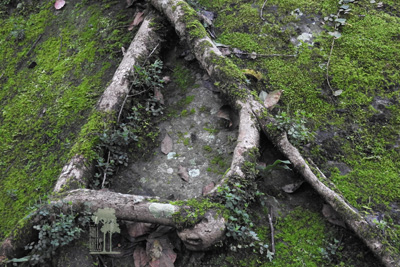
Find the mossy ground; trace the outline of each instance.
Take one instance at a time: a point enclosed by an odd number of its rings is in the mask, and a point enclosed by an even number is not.
[[[81,128],[85,123],[99,96],[106,87],[121,56],[121,46],[126,46],[132,40],[132,33],[128,33],[124,27],[129,23],[126,10],[115,1],[104,1],[89,3],[91,1],[69,1],[61,11],[55,11],[52,1],[41,1],[31,5],[25,1],[19,9],[5,7],[6,12],[1,12],[0,43],[0,59],[2,63],[0,69],[0,82],[2,90],[0,92],[0,150],[2,154],[0,161],[0,216],[7,219],[0,222],[0,237],[5,235],[28,212],[27,207],[51,191],[60,173],[62,167],[71,157],[71,148],[77,140]],[[33,62],[38,64],[32,68],[27,67]]]
[[[243,69],[253,69],[262,73],[265,79],[252,87],[258,92],[260,88],[269,92],[278,89],[284,90],[278,109],[293,114],[297,111],[304,111],[312,116],[308,120],[308,127],[316,134],[308,149],[300,148],[304,154],[310,156],[330,177],[347,200],[361,212],[370,213],[383,212],[391,230],[397,233],[391,241],[394,249],[400,247],[400,217],[393,207],[400,203],[399,148],[399,113],[400,87],[399,83],[400,41],[398,29],[400,12],[400,5],[398,1],[387,1],[380,7],[368,0],[350,4],[351,13],[343,16],[348,23],[338,29],[343,35],[336,40],[330,57],[333,37],[327,33],[335,30],[333,25],[324,21],[324,17],[337,14],[340,6],[337,0],[323,1],[288,1],[268,0],[262,13],[265,20],[260,19],[260,10],[264,0],[254,1],[220,0],[216,1],[200,0],[196,3],[218,14],[214,24],[218,42],[250,53],[255,52],[261,55],[255,59],[242,59],[232,56],[233,62]],[[314,47],[304,43],[297,47],[290,42],[290,38],[295,38],[301,33],[294,25],[301,22],[294,12],[297,8],[325,30],[314,39]],[[336,169],[329,166],[328,161],[345,163],[351,171],[343,175]],[[335,133],[330,139],[320,143],[318,133]],[[377,108],[374,104],[377,99],[387,101],[387,106]],[[293,57],[276,56],[265,57],[261,54],[297,55]],[[329,75],[330,88],[327,83],[327,63],[330,56]],[[333,91],[343,90],[339,96],[333,96]]]

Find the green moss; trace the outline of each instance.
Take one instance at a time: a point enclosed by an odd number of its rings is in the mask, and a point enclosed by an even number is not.
[[[2,155],[0,162],[0,171],[2,175],[0,179],[0,216],[8,219],[0,222],[0,237],[6,235],[19,219],[27,213],[26,207],[43,195],[51,192],[63,166],[75,151],[90,156],[94,140],[89,131],[79,134],[81,128],[86,122],[88,116],[111,76],[107,73],[112,65],[106,61],[116,56],[113,50],[117,47],[119,52],[121,44],[132,38],[118,32],[114,32],[124,16],[111,19],[115,12],[104,11],[103,6],[99,4],[70,8],[66,7],[62,13],[54,16],[52,3],[48,2],[44,4],[36,4],[35,8],[26,13],[15,12],[11,15],[0,19],[1,25],[0,34],[5,37],[0,42],[0,60],[4,63],[0,67],[1,84],[0,103],[2,110],[0,114],[0,148]],[[16,33],[23,30],[24,38],[16,39]],[[36,68],[26,68],[32,62],[37,62]],[[71,154],[71,147],[78,141]],[[88,128],[96,127],[89,123]],[[88,136],[90,140],[84,140]]]
[[[187,89],[195,83],[195,79],[194,76],[190,70],[186,67],[179,61],[177,61],[173,71],[172,78],[173,80],[184,93]]]
[[[173,219],[178,228],[183,227],[187,227],[195,224],[200,221],[207,211],[213,210],[217,214],[221,214],[225,217],[227,217],[224,206],[220,204],[212,202],[207,198],[199,199],[194,198],[186,201],[178,201],[170,202],[170,204],[179,206],[180,208],[179,212],[173,214]]]

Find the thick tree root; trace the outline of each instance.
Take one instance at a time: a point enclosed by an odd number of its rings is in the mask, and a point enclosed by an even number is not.
[[[386,266],[400,266],[400,256],[392,253],[383,244],[387,242],[384,236],[375,228],[370,226],[365,219],[338,194],[328,187],[332,184],[317,168],[312,168],[299,152],[288,140],[286,134],[277,130],[276,123],[268,113],[265,107],[251,95],[249,90],[243,91],[246,87],[239,75],[240,71],[229,59],[225,58],[208,36],[196,18],[195,11],[183,0],[149,0],[154,7],[164,14],[175,28],[180,38],[186,40],[189,46],[202,66],[213,79],[221,83],[221,89],[234,106],[240,110],[239,141],[232,161],[231,170],[225,179],[229,179],[230,175],[235,174],[243,176],[242,168],[248,154],[252,149],[257,148],[259,136],[253,130],[258,125],[279,150],[291,161],[294,167],[313,187],[340,215],[347,224],[382,262]],[[255,114],[252,119],[249,114]]]
[[[161,38],[156,32],[156,27],[150,25],[155,22],[156,14],[150,13],[144,19],[134,39],[126,51],[122,60],[113,77],[111,82],[97,103],[96,111],[103,113],[118,112],[126,95],[129,93],[130,89],[128,77],[133,73],[133,66],[142,63],[159,44],[161,42]],[[78,188],[87,187],[88,183],[88,178],[93,175],[93,164],[80,155],[75,155],[64,167],[58,179],[54,189],[55,192],[60,192],[62,189],[67,190]]]

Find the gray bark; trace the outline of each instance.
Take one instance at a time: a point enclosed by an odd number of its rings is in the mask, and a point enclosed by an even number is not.
[[[275,122],[264,106],[257,101],[248,91],[245,97],[237,97],[237,92],[231,88],[246,88],[245,84],[239,79],[235,81],[227,77],[226,68],[230,67],[230,71],[238,72],[237,67],[232,67],[233,63],[229,59],[225,58],[208,36],[203,34],[198,29],[202,26],[195,22],[194,11],[184,0],[149,0],[153,6],[166,16],[176,30],[181,39],[186,40],[189,46],[202,66],[214,80],[219,81],[223,85],[222,90],[235,107],[240,108],[240,116],[239,135],[241,141],[235,151],[230,171],[227,176],[234,174],[243,175],[240,170],[245,160],[244,156],[252,149],[258,146],[258,135],[253,133],[256,126],[261,127],[268,137],[274,144],[292,163],[294,167],[304,178],[339,214],[348,225],[382,262],[386,266],[400,266],[400,255],[394,255],[382,245],[387,242],[384,236],[375,228],[370,226],[365,219],[338,194],[330,188],[332,184],[316,167],[312,168],[299,152],[288,140],[286,134],[280,132],[272,127],[266,127],[267,124],[271,124]],[[266,124],[259,124],[254,117],[266,118]],[[256,114],[252,119],[251,114]]]
[[[145,17],[135,37],[126,51],[122,60],[114,75],[110,84],[106,89],[97,104],[97,110],[104,113],[113,111],[118,112],[126,95],[130,92],[128,76],[133,73],[133,66],[141,63],[140,61],[147,57],[161,41],[161,37],[156,32],[151,24],[154,20],[156,16],[154,13],[151,13]],[[78,188],[87,187],[89,178],[93,175],[93,164],[86,159],[81,155],[75,155],[63,168],[62,172],[58,179],[53,192],[60,192],[63,188],[67,190]]]

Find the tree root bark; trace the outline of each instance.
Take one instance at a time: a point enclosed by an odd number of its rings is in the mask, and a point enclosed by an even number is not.
[[[278,131],[274,120],[263,105],[256,100],[250,93],[241,77],[237,75],[240,71],[230,60],[224,57],[196,20],[194,10],[183,0],[149,0],[154,7],[164,14],[175,28],[181,39],[185,39],[201,65],[213,79],[221,83],[223,92],[231,102],[231,104],[240,110],[239,141],[233,157],[231,169],[224,179],[229,179],[229,175],[236,174],[243,177],[242,167],[248,153],[253,149],[258,147],[259,136],[254,131],[258,125],[273,143],[292,163],[295,170],[302,174],[304,178],[339,214],[346,223],[382,262],[386,266],[400,266],[400,256],[392,254],[384,245],[387,239],[375,228],[370,226],[364,218],[352,207],[347,203],[343,197],[331,189],[332,184],[317,167],[310,166],[295,147],[288,141],[286,133]],[[244,89],[247,92],[242,95]]]
[[[240,118],[238,144],[235,150],[230,170],[221,182],[210,194],[219,186],[232,176],[238,176],[242,178],[248,178],[243,168],[246,161],[256,161],[250,156],[259,146],[259,128],[263,131],[274,144],[291,162],[295,170],[302,174],[305,180],[338,212],[349,227],[358,235],[385,266],[400,266],[400,255],[393,255],[383,244],[387,241],[376,228],[370,226],[362,216],[339,194],[334,191],[334,186],[312,162],[305,160],[296,148],[288,141],[286,133],[277,130],[276,123],[265,107],[252,96],[245,83],[245,78],[239,69],[228,59],[224,57],[208,36],[198,19],[196,13],[184,0],[148,0],[153,6],[166,16],[173,26],[181,39],[185,40],[201,65],[214,80],[220,82],[222,91],[233,106],[239,110]],[[181,207],[168,204],[147,202],[145,197],[119,194],[107,191],[73,190],[63,199],[77,206],[84,202],[91,202],[94,210],[103,207],[114,208],[118,219],[131,220],[177,226],[172,219],[172,213],[179,211]],[[216,217],[211,226],[208,222],[214,217],[211,212],[205,215],[206,219],[191,229],[185,229],[179,233],[188,248],[195,250],[205,250],[214,242],[222,237],[225,227],[224,218]],[[130,71],[131,66],[123,66],[121,72],[126,74],[115,76],[109,92],[99,102],[98,107],[103,110],[111,110],[118,106],[119,101],[128,93],[125,75]],[[32,232],[31,225],[27,224],[19,230]],[[214,238],[205,235],[210,229],[215,230]],[[4,245],[0,249],[0,255],[6,255]],[[135,62],[133,53],[125,55]],[[65,171],[73,169],[73,164],[68,164]],[[17,243],[12,244],[9,239],[12,248],[16,249]],[[81,177],[73,177],[80,183]],[[108,102],[107,97],[114,100]],[[56,188],[62,188],[59,184]],[[147,51],[152,51],[149,47]]]
[[[126,51],[122,60],[114,75],[110,84],[106,89],[97,104],[96,110],[103,113],[118,112],[126,95],[130,92],[130,88],[128,76],[133,73],[133,66],[142,63],[141,60],[146,59],[159,44],[162,41],[160,36],[156,32],[156,27],[151,26],[157,15],[153,13],[149,13],[143,21],[134,39]],[[63,189],[70,190],[70,189],[87,187],[88,183],[88,178],[93,175],[93,164],[86,159],[81,155],[75,155],[64,167],[58,179],[53,192],[59,192]]]

